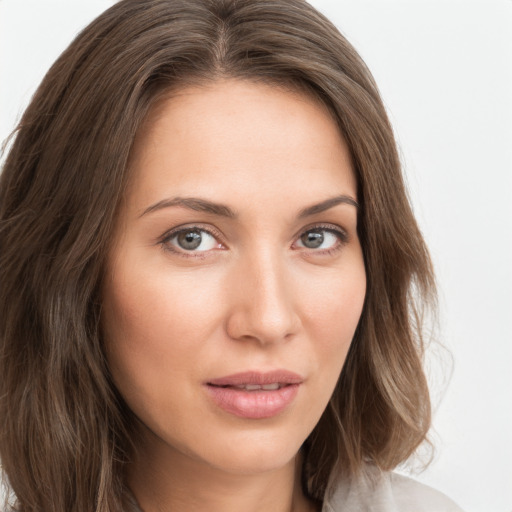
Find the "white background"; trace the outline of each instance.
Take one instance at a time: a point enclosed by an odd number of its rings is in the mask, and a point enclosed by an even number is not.
[[[441,342],[452,352],[454,361],[451,379],[447,387],[440,384],[440,368],[446,368],[447,355],[440,352],[445,364],[436,366],[434,395],[439,398],[434,421],[437,456],[427,471],[415,477],[449,494],[468,512],[512,512],[512,103],[512,0],[401,0],[313,0],[313,4],[333,20],[363,56],[378,82],[396,132],[416,213],[432,252],[441,291]],[[82,27],[112,4],[111,0],[0,0],[0,141],[6,138],[48,67]]]

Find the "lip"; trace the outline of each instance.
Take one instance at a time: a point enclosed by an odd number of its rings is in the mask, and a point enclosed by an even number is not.
[[[261,419],[274,417],[285,410],[294,400],[304,379],[299,374],[283,369],[268,372],[248,371],[213,379],[205,383],[209,396],[216,405],[225,411],[236,416],[249,419]],[[282,386],[275,390],[256,390],[250,391],[238,388],[234,386],[251,385],[267,385],[277,383]]]

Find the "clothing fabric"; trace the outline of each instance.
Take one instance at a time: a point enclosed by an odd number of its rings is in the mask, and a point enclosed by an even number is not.
[[[442,493],[428,486],[407,477],[391,472],[382,472],[375,468],[368,468],[364,476],[352,479],[342,479],[338,477],[333,477],[327,489],[322,508],[322,512],[462,512],[461,508],[456,505],[452,500]]]

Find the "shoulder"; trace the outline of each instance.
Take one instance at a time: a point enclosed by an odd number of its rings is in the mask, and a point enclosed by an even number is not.
[[[324,501],[322,512],[456,512],[463,512],[453,501],[442,493],[430,487],[405,476],[390,472],[382,472],[376,468],[368,467],[364,474],[356,478],[346,479],[335,476],[331,479]]]

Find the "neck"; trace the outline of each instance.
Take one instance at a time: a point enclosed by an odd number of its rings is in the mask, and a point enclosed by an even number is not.
[[[267,471],[241,474],[218,469],[186,455],[168,446],[163,451],[161,446],[154,450],[145,442],[144,449],[139,450],[127,471],[128,483],[143,512],[166,512],[172,510],[186,510],[192,512],[259,512],[263,510],[267,512],[312,512],[319,509],[304,496],[301,485],[301,461],[299,455],[283,467]]]

